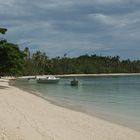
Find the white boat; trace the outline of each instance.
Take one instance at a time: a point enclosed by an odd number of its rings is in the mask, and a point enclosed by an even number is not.
[[[40,76],[36,78],[37,82],[40,83],[58,83],[60,79],[61,78],[58,78],[52,75],[47,75],[49,76]]]

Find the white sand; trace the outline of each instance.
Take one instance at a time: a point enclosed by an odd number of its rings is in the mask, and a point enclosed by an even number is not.
[[[93,77],[96,76],[98,77],[103,76],[139,76],[140,74],[140,73],[111,73],[109,74],[103,73],[101,74],[70,74],[60,75],[56,75],[54,76],[63,77],[74,77],[72,76],[80,77],[93,76]]]
[[[8,87],[10,88],[0,89],[0,140],[140,140],[140,132],[135,131],[128,128],[99,119],[98,118],[89,116],[83,113],[78,112],[63,108],[52,104],[38,97],[23,91],[17,88],[13,87]],[[1,85],[5,82],[1,82],[0,85],[4,86],[6,85]]]

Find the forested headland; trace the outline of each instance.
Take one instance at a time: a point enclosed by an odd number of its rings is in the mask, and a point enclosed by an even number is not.
[[[50,58],[44,52],[38,51],[34,53],[31,53],[28,47],[24,47],[26,48],[23,50],[19,50],[20,46],[17,45],[12,43],[9,43],[6,39],[0,38],[0,74],[3,75],[13,75],[11,76],[18,75],[32,75],[53,74],[90,74],[111,73],[140,73],[140,60],[133,60],[127,59],[125,60],[121,60],[119,56],[99,56],[95,54],[89,55],[87,54],[72,58],[67,56],[66,54],[62,57],[58,56],[54,58]],[[3,28],[0,28],[0,31],[1,35],[6,33],[7,29]]]

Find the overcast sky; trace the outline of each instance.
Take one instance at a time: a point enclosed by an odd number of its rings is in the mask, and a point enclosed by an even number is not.
[[[91,54],[95,53],[99,55],[118,55],[122,58],[140,59],[140,0],[4,0],[0,0],[0,26],[8,28],[8,33],[4,36],[10,41],[19,44],[21,48],[25,47],[29,47],[32,52],[38,50],[45,51],[50,57],[61,56],[66,53],[70,56],[78,56],[87,53]]]

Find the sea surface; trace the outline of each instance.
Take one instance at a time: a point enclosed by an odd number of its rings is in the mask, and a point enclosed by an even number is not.
[[[78,86],[72,86],[71,87],[70,82],[73,78],[74,77],[61,78],[60,82],[57,84],[44,84],[38,83],[34,80],[18,80],[13,84],[16,86],[22,89],[29,91],[34,94],[36,94],[48,100],[52,103],[75,110],[90,114],[101,118],[110,121],[121,124],[122,125],[140,131],[140,77],[139,75],[137,76],[104,76],[82,77],[77,77],[79,84]]]

